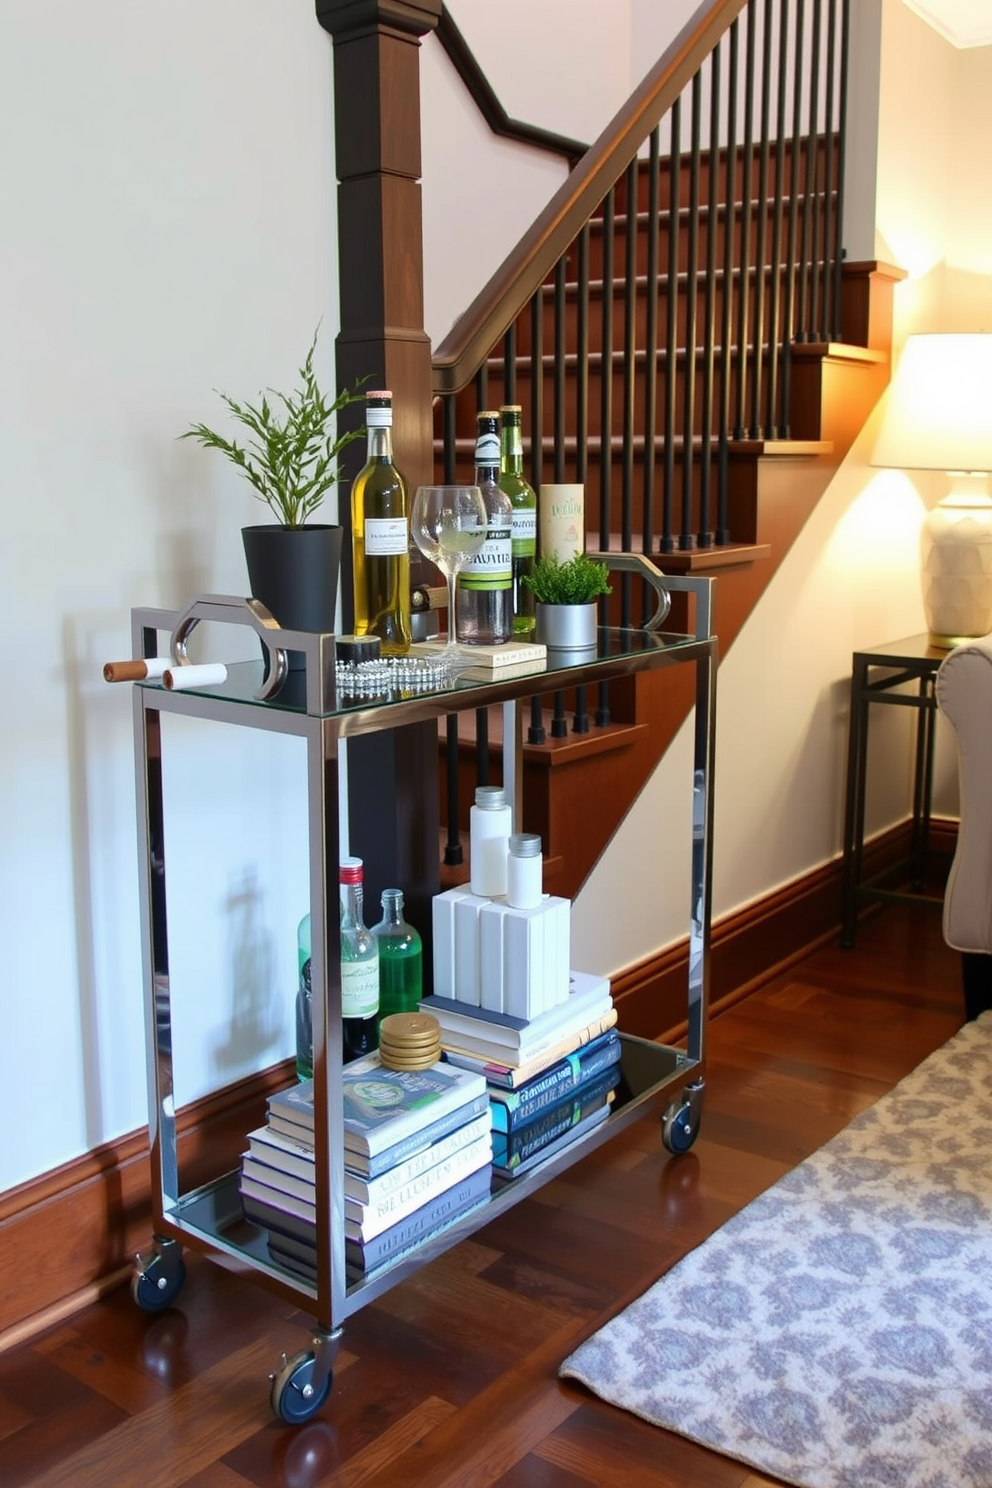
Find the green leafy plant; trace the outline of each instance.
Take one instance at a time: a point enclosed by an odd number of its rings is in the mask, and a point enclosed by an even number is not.
[[[538,603],[552,605],[585,604],[611,592],[606,564],[580,553],[562,562],[553,554],[538,558],[530,575],[524,576],[523,582],[530,587]]]
[[[195,438],[203,447],[220,451],[238,467],[253,487],[253,495],[266,503],[284,527],[302,527],[342,475],[337,459],[348,444],[365,436],[365,425],[336,434],[336,417],[346,406],[362,399],[360,389],[365,377],[332,399],[319,388],[313,365],[318,331],[315,335],[300,373],[300,384],[290,395],[269,389],[273,402],[263,393],[259,405],[238,401],[223,392],[217,392],[232,416],[251,433],[244,445],[225,437],[201,423],[193,424],[180,438]]]

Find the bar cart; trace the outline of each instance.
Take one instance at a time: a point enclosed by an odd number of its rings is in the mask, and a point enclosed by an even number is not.
[[[346,693],[335,657],[335,636],[282,630],[256,600],[205,595],[183,612],[141,608],[132,611],[133,657],[158,658],[161,636],[167,635],[171,669],[162,680],[137,680],[133,692],[154,1234],[153,1249],[138,1258],[131,1293],[141,1307],[154,1312],[170,1305],[183,1285],[185,1247],[244,1271],[315,1318],[305,1348],[284,1358],[270,1377],[272,1410],[287,1424],[305,1422],[326,1403],[346,1318],[564,1170],[621,1128],[655,1108],[661,1117],[662,1139],[671,1152],[684,1152],[695,1139],[701,1112],[708,984],[716,651],[711,623],[712,579],[664,576],[639,554],[593,554],[614,569],[637,574],[656,591],[657,611],[642,629],[600,628],[597,647],[583,660],[559,667],[550,657],[544,672],[506,679],[450,677],[438,689],[357,697]],[[519,811],[522,747],[518,702],[539,693],[685,664],[695,666],[694,748],[687,790],[693,793],[686,1049],[623,1034],[620,1082],[609,1118],[497,1192],[480,1206],[369,1277],[349,1285],[345,1265],[340,981],[337,900],[339,746],[344,739],[498,704],[504,712],[504,784]],[[271,1259],[263,1231],[243,1218],[236,1170],[183,1193],[178,1170],[164,885],[166,868],[161,761],[163,712],[301,737],[306,748],[312,962],[317,1282],[312,1286]],[[187,662],[187,638],[201,620],[248,626],[260,640],[260,660],[231,664],[223,681],[188,690],[172,679]],[[672,591],[684,594],[692,633],[674,634],[663,629]],[[303,652],[305,667],[290,672],[286,655]]]

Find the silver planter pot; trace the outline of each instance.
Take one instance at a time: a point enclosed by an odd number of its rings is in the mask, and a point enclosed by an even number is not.
[[[593,601],[585,604],[552,605],[537,603],[535,607],[536,618],[535,640],[546,645],[549,651],[584,653],[595,650],[597,643],[597,602]]]

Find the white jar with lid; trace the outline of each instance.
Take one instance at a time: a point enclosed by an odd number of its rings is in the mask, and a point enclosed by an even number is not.
[[[469,812],[470,842],[470,889],[473,894],[488,898],[503,896],[507,893],[507,862],[511,829],[511,810],[503,787],[481,786],[476,788],[475,803]]]
[[[507,903],[514,909],[531,909],[539,907],[542,901],[543,867],[542,843],[539,834],[511,834],[508,843],[507,878]]]

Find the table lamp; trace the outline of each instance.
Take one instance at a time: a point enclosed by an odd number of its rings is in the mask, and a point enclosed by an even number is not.
[[[921,579],[925,616],[932,644],[947,648],[992,631],[992,502],[988,490],[988,474],[992,469],[992,333],[909,335],[890,389],[887,404],[870,462],[874,466],[943,471],[950,476],[950,490],[928,514],[921,534]]]

